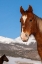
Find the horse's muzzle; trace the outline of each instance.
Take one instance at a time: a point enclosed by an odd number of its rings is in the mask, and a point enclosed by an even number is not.
[[[26,34],[21,34],[21,36],[20,36],[23,42],[27,42],[29,38],[30,37]]]
[[[7,62],[9,62],[9,59],[7,59]]]

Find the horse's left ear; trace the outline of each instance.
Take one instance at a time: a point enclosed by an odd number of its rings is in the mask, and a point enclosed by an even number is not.
[[[33,9],[31,5],[29,5],[28,12],[33,12]]]

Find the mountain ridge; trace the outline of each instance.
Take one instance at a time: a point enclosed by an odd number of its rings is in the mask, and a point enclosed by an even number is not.
[[[0,42],[5,44],[6,42],[7,44],[18,43],[28,45],[32,43],[34,44],[36,41],[33,35],[32,35],[28,38],[30,39],[26,42],[23,42],[20,37],[20,36],[14,39],[6,37],[0,36]]]

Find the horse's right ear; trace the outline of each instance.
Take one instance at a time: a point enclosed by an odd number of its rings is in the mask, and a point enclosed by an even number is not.
[[[24,10],[21,5],[20,10],[21,14],[25,13],[24,12]]]
[[[6,54],[2,55],[5,56],[5,55]]]

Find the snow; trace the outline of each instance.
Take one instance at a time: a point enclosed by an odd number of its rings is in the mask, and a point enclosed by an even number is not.
[[[0,37],[0,42],[6,44],[4,43],[10,44],[8,43],[14,42],[14,39],[9,38],[1,36]]]
[[[6,44],[4,43],[10,44],[15,43],[19,43],[23,44],[28,45],[31,43],[35,43],[36,41],[33,35],[32,35],[28,38],[30,39],[26,42],[23,42],[20,37],[20,36],[14,39],[9,38],[1,36],[0,37],[0,43]]]
[[[26,42],[23,42],[20,37],[18,37],[14,40],[18,43],[21,43],[27,45],[32,44],[30,43],[35,43],[36,41],[33,35],[32,35],[28,38],[30,39]]]
[[[35,43],[36,41],[33,35],[32,35],[28,38],[30,39],[26,42],[23,42],[20,37],[20,36],[14,39],[9,38],[1,36],[0,37],[0,43],[6,44],[7,42],[7,44],[18,43],[28,45],[32,43]],[[16,57],[11,57],[7,56],[9,60],[9,62],[5,62],[2,64],[25,64],[23,63],[27,64],[30,63],[33,64],[31,63],[36,64],[41,64],[41,62],[39,61],[28,59],[19,57],[15,58]]]
[[[2,64],[25,64],[23,63],[28,64],[28,63],[35,64],[41,64],[41,61],[38,61],[29,59],[18,57],[17,58],[13,57],[8,57],[9,61],[10,62],[5,62]]]

